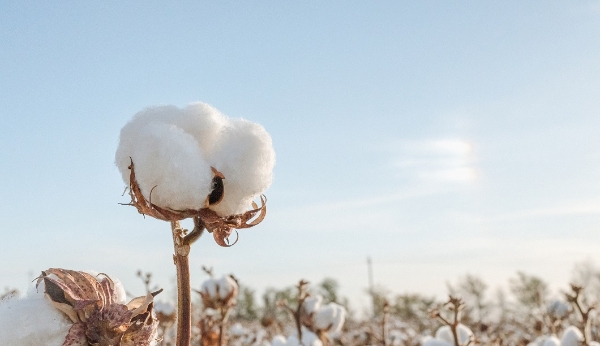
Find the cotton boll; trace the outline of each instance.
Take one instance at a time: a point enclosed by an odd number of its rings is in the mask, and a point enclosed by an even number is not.
[[[473,333],[469,328],[462,324],[457,325],[457,331],[459,339],[459,342],[462,344],[467,343],[469,339],[473,336]]]
[[[215,144],[214,152],[210,155],[209,160],[213,166],[224,175],[224,195],[221,202],[211,207],[216,213],[222,216],[240,214],[246,211],[250,208],[252,201],[271,185],[272,177],[272,172],[275,162],[275,155],[272,145],[271,137],[261,125],[240,119],[232,121],[223,128]]]
[[[203,208],[206,198],[212,190],[212,166],[224,175],[224,195],[221,201],[210,208],[221,216],[241,214],[248,210],[253,200],[270,185],[275,158],[271,138],[262,126],[245,120],[233,120],[226,117],[213,107],[207,104],[198,102],[189,105],[183,109],[172,106],[164,106],[149,108],[138,113],[121,131],[119,144],[116,155],[116,163],[119,168],[125,183],[129,184],[130,171],[128,167],[133,159],[137,182],[145,198],[160,207],[176,210]]]
[[[200,209],[211,190],[212,180],[212,172],[210,166],[205,160],[193,137],[175,126],[152,122],[141,132],[142,136],[139,140],[136,147],[131,149],[129,153],[135,165],[136,179],[146,199],[159,206],[176,210],[193,209]]]
[[[454,338],[450,326],[441,326],[436,332],[435,337],[436,339],[448,342],[454,345]],[[460,345],[467,342],[473,334],[471,330],[467,327],[461,324],[457,325],[457,333]]]
[[[323,297],[319,295],[315,295],[317,296],[311,296],[305,299],[303,303],[303,308],[305,312],[309,315],[311,314],[320,308],[322,303]]]
[[[317,336],[317,335],[307,330],[303,330],[302,335],[302,343],[306,346],[323,346],[322,343]]]
[[[551,336],[547,338],[546,339],[542,345],[543,346],[560,346],[560,340],[557,338],[553,336]]]
[[[274,336],[271,342],[271,346],[287,346],[287,341],[285,337],[281,335],[278,335]]]
[[[566,328],[563,334],[560,345],[563,346],[578,346],[583,339],[583,335],[579,329],[577,327],[573,326],[568,326],[570,327]]]
[[[174,123],[182,128],[186,132],[195,138],[205,155],[208,156],[212,153],[216,140],[222,129],[230,120],[215,108],[203,102],[197,102],[189,105],[182,110],[182,117],[175,119]]]
[[[544,336],[539,336],[530,343],[526,346],[542,346],[546,339],[546,337]]]
[[[430,338],[424,338],[422,344],[420,345],[425,346],[452,346],[455,344],[444,341],[429,337]]]
[[[205,294],[211,298],[215,298],[217,296],[217,292],[218,282],[214,279],[210,278],[212,279],[209,279],[204,282],[203,283],[201,287],[201,291],[204,295]]]
[[[218,280],[219,290],[219,296],[221,299],[225,299],[236,291],[237,291],[238,287],[237,283],[229,276],[225,276]]]
[[[149,109],[137,114],[121,131],[119,146],[116,153],[116,161],[125,182],[129,183],[130,170],[128,168],[131,162],[134,161],[136,179],[145,198],[159,206],[176,210],[191,209],[201,209],[212,187],[212,170],[206,161],[198,140],[191,134],[185,131],[178,123],[188,127],[192,131],[199,132],[187,124],[182,110],[171,106],[163,106]],[[211,139],[215,135],[207,136]]]
[[[231,306],[234,304],[237,297],[238,290],[238,286],[235,280],[229,276],[224,276],[219,279],[210,278],[203,283],[200,292],[204,307],[217,309],[226,306]]]
[[[30,290],[26,297],[22,298],[15,298],[0,302],[0,345],[39,346],[37,345],[54,346],[61,346],[63,343],[72,323],[45,298],[43,292],[43,284],[40,284],[40,291]]]
[[[442,326],[436,331],[435,335],[435,339],[445,341],[453,344],[454,342],[454,338],[450,327],[448,326]]]
[[[249,331],[245,328],[238,322],[231,326],[229,330],[229,334],[234,337],[240,337],[246,335],[248,332]]]
[[[314,316],[314,323],[315,327],[319,330],[324,330],[328,332],[333,334],[339,332],[341,329],[345,320],[345,309],[341,305],[334,303],[330,303],[317,310]]]

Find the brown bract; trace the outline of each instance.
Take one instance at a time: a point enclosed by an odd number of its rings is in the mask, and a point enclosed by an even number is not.
[[[261,207],[254,202],[252,204],[252,209],[242,214],[223,216],[219,215],[208,207],[204,207],[198,210],[193,209],[175,210],[161,207],[151,202],[151,190],[149,200],[144,197],[135,176],[133,159],[129,167],[130,171],[129,193],[132,201],[128,204],[136,207],[139,213],[153,217],[160,220],[172,222],[198,216],[204,224],[208,232],[212,233],[215,240],[218,245],[226,247],[234,245],[237,241],[229,245],[228,238],[235,229],[239,229],[250,228],[262,222],[266,215],[266,197],[261,194]],[[215,176],[224,179],[223,175],[215,169],[211,167]]]
[[[45,295],[55,308],[64,313],[73,323],[62,346],[85,346],[89,345],[108,346],[150,346],[155,339],[158,322],[153,315],[153,298],[158,292],[135,298],[125,305],[117,302],[117,294],[115,290],[113,281],[106,274],[100,279],[84,272],[62,269],[52,268],[42,272],[37,281],[37,285],[44,281]]]

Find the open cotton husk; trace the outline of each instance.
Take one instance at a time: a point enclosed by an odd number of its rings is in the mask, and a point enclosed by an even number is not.
[[[136,207],[139,213],[153,217],[160,220],[172,222],[194,217],[198,217],[204,224],[207,230],[212,233],[215,240],[218,245],[226,247],[233,245],[237,240],[233,244],[229,244],[228,239],[232,232],[236,229],[250,228],[262,222],[266,215],[266,197],[261,194],[261,207],[252,201],[252,209],[242,214],[223,216],[219,215],[208,206],[198,209],[173,210],[168,208],[164,208],[152,203],[151,198],[152,190],[148,199],[145,198],[136,179],[133,160],[132,159],[129,168],[130,172],[129,191],[131,202],[127,204]],[[213,174],[222,179],[226,178],[219,172],[213,168]]]

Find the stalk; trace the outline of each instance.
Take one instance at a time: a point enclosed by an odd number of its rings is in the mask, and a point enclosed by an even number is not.
[[[191,334],[191,293],[189,263],[189,257],[190,245],[184,244],[183,239],[182,231],[179,221],[171,221],[171,227],[173,236],[174,248],[175,253],[173,257],[176,268],[177,276],[178,303],[177,314],[177,329],[176,346],[190,346]]]

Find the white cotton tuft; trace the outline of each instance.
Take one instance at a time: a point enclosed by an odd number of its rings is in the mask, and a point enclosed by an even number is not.
[[[306,313],[310,315],[312,313],[319,309],[321,305],[323,298],[322,296],[318,295],[314,296],[311,296],[305,299],[303,303],[303,308]]]
[[[129,184],[130,172],[128,168],[133,159],[137,182],[145,198],[158,206],[178,210],[202,208],[212,188],[212,166],[224,175],[224,192],[222,201],[210,207],[221,216],[243,213],[249,209],[253,200],[268,188],[271,183],[275,157],[271,138],[261,125],[241,119],[229,119],[213,107],[204,103],[193,103],[182,109],[172,106],[163,106],[148,108],[136,114],[130,122],[122,128],[116,155],[116,163],[126,184]]]
[[[560,340],[554,336],[549,336],[551,337],[546,338],[543,343],[542,346],[560,346]]]
[[[261,125],[240,119],[231,122],[223,128],[215,144],[215,149],[211,156],[210,161],[216,169],[220,171],[225,177],[223,181],[225,193],[222,202],[210,208],[221,215],[240,214],[249,209],[253,200],[271,185],[272,177],[272,170],[275,163],[275,155],[273,150],[271,137]]]
[[[229,334],[232,336],[236,337],[240,337],[246,335],[248,332],[248,330],[241,325],[242,324],[238,322],[229,328]]]
[[[226,298],[236,290],[237,290],[238,286],[234,279],[229,276],[223,276],[222,278],[218,280],[219,292],[221,300]]]
[[[26,297],[20,298],[13,298],[0,302],[0,345],[39,346],[37,345],[54,346],[61,346],[63,343],[72,323],[44,297],[44,290],[43,283],[41,283],[37,292],[35,289],[30,289]]]
[[[573,326],[568,326],[570,327],[566,328],[563,334],[560,345],[563,346],[578,346],[583,339],[583,335],[579,329],[577,327]]]
[[[441,340],[449,343],[454,344],[454,338],[450,326],[442,326],[437,330],[435,335],[435,339]],[[467,327],[460,323],[457,327],[457,332],[460,345],[461,344],[465,344],[470,339],[473,334],[471,330]]]
[[[319,330],[324,330],[331,334],[335,334],[341,331],[343,325],[345,320],[345,308],[338,304],[334,303],[330,303],[317,310],[314,316],[314,321],[315,327]]]
[[[286,338],[284,336],[280,335],[275,335],[277,336],[274,336],[271,342],[271,346],[286,346],[287,342]]]
[[[445,341],[429,337],[427,338],[423,338],[421,346],[453,346],[454,344],[455,343],[450,343]]]
[[[238,286],[234,279],[229,276],[224,276],[218,279],[211,278],[202,283],[201,292],[205,295],[211,299],[225,299],[229,297],[233,292],[234,295],[238,288]]]

